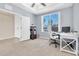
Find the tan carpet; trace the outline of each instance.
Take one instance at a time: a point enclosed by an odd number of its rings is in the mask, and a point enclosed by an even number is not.
[[[75,55],[64,52],[60,52],[59,48],[55,48],[53,44],[53,46],[49,46],[49,41],[44,39],[38,39],[26,41],[20,42],[16,39],[10,39],[6,40],[0,40],[0,55],[3,56],[73,56]]]

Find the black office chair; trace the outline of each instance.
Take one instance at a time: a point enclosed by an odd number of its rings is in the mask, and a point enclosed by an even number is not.
[[[60,41],[60,35],[55,33],[52,33],[50,37],[49,43],[50,41],[49,45],[54,44],[55,44],[55,48],[56,48],[58,47],[56,46],[61,44],[57,41]]]

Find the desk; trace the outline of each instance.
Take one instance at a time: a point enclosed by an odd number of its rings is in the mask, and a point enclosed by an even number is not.
[[[78,34],[76,33],[60,33],[60,51],[64,51],[78,55]],[[74,48],[70,45],[74,44]],[[68,50],[67,48],[68,47],[72,50]],[[64,41],[65,45],[63,47],[63,43]],[[69,39],[70,42],[69,43],[67,42]]]
[[[79,41],[78,43],[79,40],[78,39],[79,37],[77,33],[67,33],[57,32],[53,32],[60,35],[60,51],[63,51],[68,52],[73,54],[78,55],[78,47]],[[72,50],[70,50],[66,49],[68,48]],[[74,44],[74,48],[72,47]],[[64,43],[64,44],[63,45],[63,43]]]

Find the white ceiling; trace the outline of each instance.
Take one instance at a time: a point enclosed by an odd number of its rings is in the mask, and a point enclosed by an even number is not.
[[[55,4],[49,3],[45,3],[46,6],[41,5],[41,3],[35,3],[34,7],[31,7],[33,3],[25,3],[21,4],[23,5],[27,7],[27,6],[33,9],[34,10],[39,11],[37,10],[41,10],[50,6],[53,5],[53,6],[57,4],[53,3]]]
[[[33,3],[16,3],[18,4],[14,4],[28,11],[29,12],[30,12],[37,15],[49,12],[54,11],[56,10],[65,8],[73,6],[72,5],[72,3],[46,3],[45,2],[46,6],[44,6],[39,3],[35,3],[34,7],[31,7]]]

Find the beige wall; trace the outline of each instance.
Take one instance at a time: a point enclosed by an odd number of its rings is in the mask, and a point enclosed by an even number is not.
[[[9,38],[14,37],[14,16],[11,14],[5,13],[7,12],[1,12],[0,10],[0,40],[4,39],[8,39]]]

